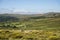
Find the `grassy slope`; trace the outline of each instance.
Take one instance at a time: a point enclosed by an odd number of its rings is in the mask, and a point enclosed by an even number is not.
[[[2,23],[0,22],[0,27],[1,27],[1,25],[5,25],[4,28],[2,28],[2,30],[0,29],[0,38],[1,40],[7,40],[10,39],[10,40],[60,40],[60,18],[44,18],[44,19],[32,19],[27,21],[20,21],[20,22],[3,22]],[[20,30],[18,30],[18,29],[23,29],[24,31],[22,31],[20,32]],[[28,29],[26,32],[24,29]],[[33,29],[37,30],[37,31],[33,31]],[[12,30],[7,30],[7,29],[11,29],[12,28]],[[32,31],[29,31],[29,29],[32,30]],[[17,29],[17,30],[13,30],[13,29]],[[16,26],[16,28],[13,27]],[[6,25],[8,25],[7,27]],[[10,26],[9,25],[10,25]],[[6,30],[5,29],[6,29]]]
[[[60,29],[60,18],[48,18],[44,19],[38,19],[29,21],[22,23],[26,25],[26,29],[40,29],[38,30],[43,29]]]
[[[37,30],[42,30],[40,29],[45,30],[60,30],[60,18],[46,18],[44,19],[32,19],[28,21],[15,22],[9,22],[5,23],[7,22],[1,23],[0,24],[0,28],[2,26],[3,29],[5,28],[5,29],[9,28],[7,29],[12,29],[10,28],[14,29],[19,29],[26,30],[24,29],[29,30],[34,30],[32,29]],[[5,24],[5,27],[3,27],[4,26]],[[15,27],[16,28],[14,28],[14,27]]]
[[[6,28],[11,29],[9,28],[15,29],[13,28],[18,29],[24,29],[22,30],[27,29],[33,29],[31,30],[35,29],[38,30],[43,29],[47,29],[45,30],[50,29],[58,29],[59,31],[60,27],[60,24],[59,26],[60,22],[60,13],[48,13],[44,14],[41,14],[37,15],[39,14],[29,15],[23,15],[19,14],[21,15],[17,14],[1,14],[0,17],[0,21],[3,21],[1,22],[0,23],[0,28],[4,28],[2,29]],[[13,21],[14,21],[14,22],[13,23]]]

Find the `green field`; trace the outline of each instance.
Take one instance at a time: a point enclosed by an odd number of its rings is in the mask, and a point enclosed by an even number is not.
[[[43,19],[32,19],[28,21],[15,22],[1,22],[0,24],[0,28],[3,29],[3,28],[6,29],[6,28],[10,29],[14,29],[25,30],[60,30],[60,18],[47,18]]]

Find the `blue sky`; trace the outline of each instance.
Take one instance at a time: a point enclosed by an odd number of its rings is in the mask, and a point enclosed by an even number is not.
[[[0,12],[3,12],[1,11],[6,12],[9,10],[13,10],[15,12],[41,12],[39,13],[44,12],[60,12],[60,0],[0,0]]]

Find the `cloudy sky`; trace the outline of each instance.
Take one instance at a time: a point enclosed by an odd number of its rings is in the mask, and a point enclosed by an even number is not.
[[[11,12],[9,11],[14,12],[41,12],[39,13],[44,12],[60,12],[60,0],[0,0],[0,12]]]

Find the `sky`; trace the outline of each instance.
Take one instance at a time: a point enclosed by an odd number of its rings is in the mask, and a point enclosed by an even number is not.
[[[47,12],[60,12],[60,0],[0,0],[0,12],[38,12],[42,13]]]

